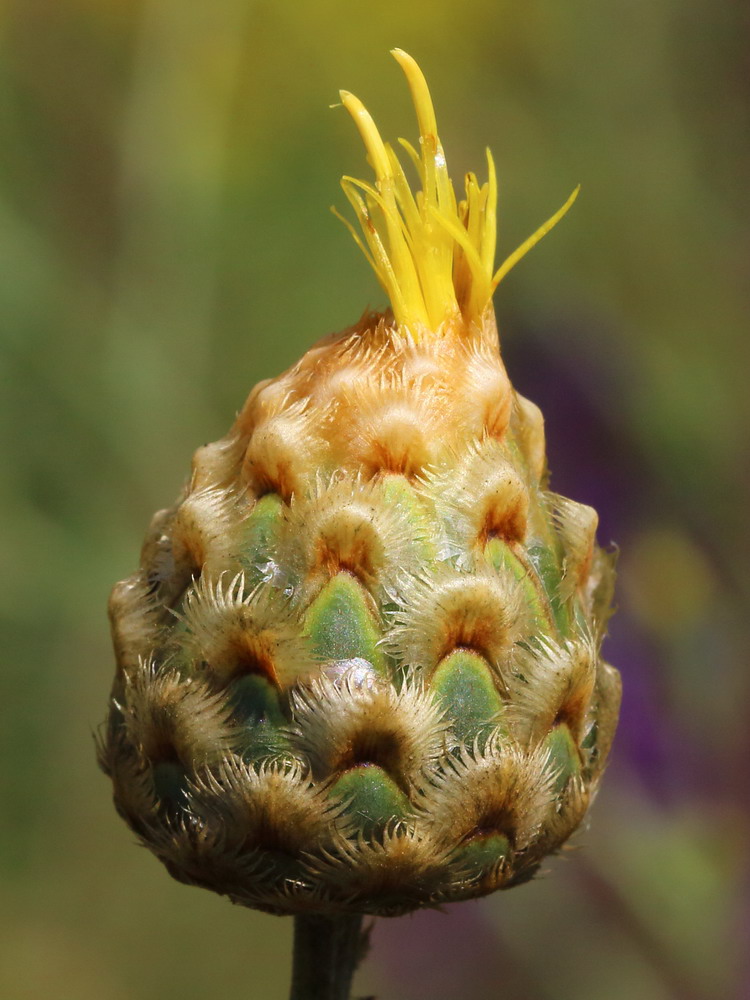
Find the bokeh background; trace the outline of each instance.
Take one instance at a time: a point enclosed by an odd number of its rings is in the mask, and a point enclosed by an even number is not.
[[[606,651],[624,674],[624,707],[613,760],[589,826],[534,884],[483,900],[377,924],[355,991],[390,1000],[712,1000],[750,997],[748,607],[749,250],[750,78],[748,6],[741,0],[414,0],[357,7],[342,0],[7,0],[0,8],[0,356],[2,574],[0,996],[13,1000],[197,1000],[234,997],[282,1000],[287,988],[292,922],[231,907],[224,899],[174,883],[117,819],[94,761],[92,733],[103,715],[113,667],[104,608],[111,583],[132,571],[150,514],[177,496],[195,446],[223,435],[253,383],[284,368],[319,336],[348,325],[384,298],[329,204],[344,206],[338,176],[362,170],[359,141],[345,112],[328,108],[343,85],[366,100],[388,136],[415,134],[405,86],[387,50],[398,44],[418,57],[431,82],[453,177],[482,166],[485,144],[495,152],[501,183],[500,251],[510,252],[582,182],[583,193],[568,219],[502,284],[496,302],[508,367],[518,388],[545,409],[554,488],[601,511],[601,542],[621,545],[619,604]]]

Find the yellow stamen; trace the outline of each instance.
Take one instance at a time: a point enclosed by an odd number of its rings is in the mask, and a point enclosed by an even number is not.
[[[493,158],[487,149],[488,181],[480,186],[474,173],[465,177],[465,200],[457,203],[438,134],[435,112],[427,83],[415,60],[401,49],[391,51],[407,78],[420,132],[419,150],[402,138],[398,141],[416,167],[422,189],[413,193],[395,151],[382,138],[370,114],[358,98],[343,90],[340,98],[357,125],[375,175],[374,185],[351,177],[342,178],[342,186],[360,224],[362,240],[350,222],[344,221],[388,294],[396,322],[408,327],[415,340],[429,330],[436,330],[446,319],[459,314],[468,322],[480,319],[497,285],[510,270],[568,211],[579,191],[577,187],[567,202],[493,273],[496,239],[497,182]]]
[[[580,189],[580,185],[578,185],[560,209],[515,250],[504,262],[494,275],[492,281],[492,287],[493,291],[506,275],[566,214],[578,196]]]

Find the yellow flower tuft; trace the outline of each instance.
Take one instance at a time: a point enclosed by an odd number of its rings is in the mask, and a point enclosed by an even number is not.
[[[416,340],[424,330],[436,330],[446,319],[460,315],[467,322],[480,319],[497,285],[523,256],[565,215],[579,192],[578,186],[562,207],[495,270],[497,183],[493,157],[487,149],[488,180],[480,186],[474,173],[465,175],[465,199],[457,202],[437,128],[435,114],[427,82],[415,60],[400,48],[391,52],[406,76],[416,112],[420,134],[418,151],[408,140],[398,139],[417,170],[422,189],[413,193],[399,159],[391,145],[384,142],[372,118],[359,98],[343,90],[340,98],[357,125],[375,174],[374,184],[345,175],[340,183],[357,216],[363,239],[352,224],[333,209],[349,229],[388,294],[396,323],[408,327]]]

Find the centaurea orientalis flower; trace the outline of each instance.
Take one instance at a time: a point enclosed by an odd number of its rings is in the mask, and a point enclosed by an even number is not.
[[[577,194],[499,267],[495,267],[497,185],[492,157],[487,153],[487,182],[467,174],[463,200],[454,195],[426,81],[412,57],[396,49],[417,113],[419,142],[400,144],[419,181],[414,193],[397,152],[383,140],[362,102],[344,91],[340,98],[360,130],[375,177],[371,183],[346,176],[341,182],[360,228],[346,222],[388,295],[390,311],[372,314],[312,347],[289,371],[254,388],[226,438],[197,450],[189,483],[176,505],[154,516],[137,572],[114,588],[110,608],[118,667],[101,754],[121,815],[177,879],[221,892],[237,902],[279,914],[397,914],[523,883],[579,826],[599,783],[613,737],[619,705],[619,675],[599,657],[611,603],[612,559],[595,544],[595,511],[549,492],[542,413],[513,390],[500,355],[491,297],[509,270],[565,213]]]

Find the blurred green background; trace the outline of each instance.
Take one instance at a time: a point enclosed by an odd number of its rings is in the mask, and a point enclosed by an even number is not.
[[[0,354],[2,572],[0,996],[13,1000],[187,1000],[286,996],[292,923],[234,908],[218,896],[177,885],[134,840],[112,809],[108,784],[95,768],[92,733],[103,716],[113,667],[105,611],[109,587],[134,569],[149,516],[177,496],[195,446],[223,435],[253,383],[286,367],[320,335],[348,325],[384,298],[329,204],[344,205],[337,178],[363,169],[358,137],[343,110],[328,110],[343,86],[365,99],[387,136],[415,134],[404,83],[387,50],[398,44],[419,58],[432,87],[453,177],[482,166],[485,144],[494,150],[501,184],[500,249],[508,253],[582,182],[582,197],[564,223],[502,284],[496,303],[510,374],[546,413],[554,488],[601,510],[601,541],[621,544],[619,610],[606,651],[623,673],[626,702],[613,760],[588,828],[536,883],[482,901],[378,923],[356,990],[390,1000],[695,1000],[750,996],[748,653],[749,306],[747,179],[750,162],[749,14],[742,0],[463,0],[277,3],[240,0],[7,0],[0,8]]]

